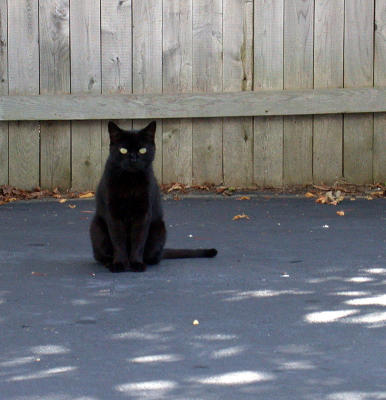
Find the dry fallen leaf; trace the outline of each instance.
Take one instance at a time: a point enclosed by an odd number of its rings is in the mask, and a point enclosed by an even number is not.
[[[32,270],[31,275],[36,276],[41,276],[39,277],[47,276],[47,275],[46,273],[42,273],[33,271]]]
[[[323,185],[313,185],[313,187],[320,190],[327,191],[331,189],[329,186]]]
[[[220,186],[216,188],[216,192],[218,193],[222,193],[227,190],[227,187],[225,186]]]
[[[193,325],[199,325],[199,321],[198,320],[194,320],[193,323]]]
[[[386,197],[386,190],[382,190],[380,189],[376,191],[373,191],[369,194],[374,198],[379,198]]]
[[[245,200],[250,200],[250,197],[248,196],[242,196],[236,199],[241,201]]]
[[[81,194],[80,193],[79,198],[90,198],[94,197],[94,194],[92,192],[89,192]]]
[[[73,209],[76,208],[76,205],[72,204],[69,204],[69,208]]]
[[[326,196],[321,196],[316,199],[316,203],[322,204],[326,204],[327,203],[327,199]]]
[[[337,211],[336,214],[340,216],[344,216],[345,214],[345,213],[342,209],[341,211]]]
[[[316,197],[316,195],[310,192],[306,192],[308,193],[305,193],[305,197],[307,198],[311,198]]]
[[[247,219],[249,220],[250,219],[249,216],[243,213],[244,214],[235,215],[232,220]]]
[[[334,192],[332,190],[320,195],[319,196],[316,200],[317,203],[324,204],[336,205],[343,201],[345,197],[340,190],[338,190]]]
[[[60,198],[59,203],[64,203],[68,200],[66,199],[61,199]]]
[[[173,191],[178,191],[183,189],[183,187],[180,183],[176,183],[174,184],[169,188],[167,192],[169,193]]]

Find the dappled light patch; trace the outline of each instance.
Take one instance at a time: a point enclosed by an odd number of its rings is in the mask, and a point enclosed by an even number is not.
[[[176,382],[168,380],[155,380],[153,381],[147,381],[131,383],[121,384],[115,386],[115,390],[128,396],[133,397],[140,399],[160,399],[168,394],[172,390],[178,387]]]
[[[286,345],[282,345],[278,347],[277,351],[284,354],[293,355],[301,355],[305,354],[312,355],[318,355],[319,353],[314,350],[311,346],[307,345],[292,344],[288,344]]]
[[[311,284],[320,284],[335,281],[339,282],[340,281],[345,281],[345,279],[341,277],[335,276],[329,276],[331,277],[313,278],[309,279],[307,282]]]
[[[18,382],[28,380],[38,379],[49,378],[58,375],[71,372],[77,370],[77,367],[71,366],[65,366],[61,367],[57,367],[40,371],[35,373],[28,374],[15,376],[12,377],[7,380],[9,382]]]
[[[272,374],[262,372],[252,371],[240,371],[236,372],[232,372],[218,375],[215,375],[203,378],[197,378],[192,380],[202,384],[213,385],[222,385],[226,386],[231,385],[244,385],[273,380],[275,379],[275,376]]]
[[[195,337],[200,340],[213,341],[224,341],[237,339],[237,337],[236,335],[228,334],[203,334],[205,335],[200,335]]]
[[[162,338],[159,334],[149,333],[142,332],[134,329],[130,331],[114,334],[110,337],[114,340],[133,339],[147,340],[146,341],[158,340]]]
[[[360,274],[344,278],[345,285],[350,284],[347,289],[341,288],[338,290],[330,292],[330,296],[352,297],[349,299],[344,299],[342,310],[321,310],[304,315],[304,320],[309,323],[332,323],[337,322],[343,324],[355,324],[362,325],[367,328],[378,328],[386,326],[386,312],[382,311],[378,311],[375,307],[386,307],[386,296],[383,292],[378,295],[376,287],[382,286],[385,280],[379,279],[384,277],[386,269],[379,267],[368,267],[359,269]],[[321,280],[314,280],[308,283],[325,283],[327,278],[321,278]],[[365,286],[367,290],[355,290],[357,284]],[[347,306],[354,306],[356,309],[343,309]]]
[[[180,355],[174,354],[159,354],[157,355],[152,355],[136,357],[129,360],[131,363],[147,364],[164,363],[177,362],[182,360],[183,359]]]
[[[234,347],[230,347],[214,351],[210,354],[210,358],[215,359],[220,359],[235,356],[240,354],[244,352],[245,350],[245,346],[232,346]]]
[[[386,391],[382,392],[368,392],[352,391],[349,391],[345,392],[341,392],[335,393],[328,395],[326,399],[329,400],[382,400],[386,399]]]
[[[311,363],[310,361],[306,360],[286,361],[283,360],[279,361],[279,366],[280,370],[289,370],[287,371],[296,370],[311,370],[316,369],[316,366]]]
[[[366,296],[370,294],[369,292],[363,291],[341,291],[333,293],[333,295],[340,296],[345,296],[349,297],[358,296]]]
[[[224,300],[227,301],[239,301],[247,299],[258,298],[267,298],[276,296],[287,295],[303,295],[312,294],[312,291],[290,290],[267,290],[263,290],[247,291],[241,292],[237,292],[230,297]]]
[[[70,352],[70,350],[69,349],[63,346],[57,345],[42,345],[40,346],[36,346],[31,348],[31,352],[35,354],[42,355],[46,355],[65,354]]]
[[[134,329],[130,330],[126,332],[118,333],[111,335],[111,339],[116,340],[135,340],[156,341],[156,340],[160,342],[168,340],[167,334],[168,334],[174,331],[175,327],[171,325],[161,324],[159,326],[151,325],[145,326],[142,330]]]
[[[355,276],[357,277],[352,277],[345,280],[346,282],[359,283],[365,283],[369,282],[374,281],[374,279],[370,277],[362,276]]]
[[[75,306],[80,306],[92,304],[93,303],[89,300],[83,299],[75,299],[71,301],[71,304]]]
[[[362,315],[350,318],[349,318],[345,321],[346,323],[355,324],[368,324],[368,327],[377,327],[377,328],[386,326],[386,312],[371,312],[373,313],[369,313]]]
[[[356,299],[347,300],[345,303],[351,305],[362,306],[373,305],[386,306],[386,293],[385,295],[381,295]]]
[[[366,268],[368,269],[363,269],[363,272],[370,274],[381,275],[386,275],[386,268]]]
[[[21,397],[12,397],[12,400],[65,400],[102,400],[102,399],[94,397],[87,396],[83,396],[75,397],[73,396],[60,393],[45,393],[43,398],[42,396],[38,395],[39,396],[31,395],[25,395]]]
[[[309,323],[329,323],[336,322],[346,317],[354,314],[359,312],[360,311],[356,309],[352,309],[350,310],[325,311],[314,312],[309,314],[307,314],[304,318],[304,320]]]
[[[0,367],[3,368],[8,368],[15,367],[28,364],[36,361],[36,357],[33,357],[30,356],[26,357],[19,357],[6,361],[0,362]]]
[[[109,308],[105,308],[103,311],[110,313],[115,313],[120,312],[124,309],[123,308],[117,307],[111,307]]]

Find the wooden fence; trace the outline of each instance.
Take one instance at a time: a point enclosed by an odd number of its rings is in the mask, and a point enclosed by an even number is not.
[[[0,183],[22,187],[93,189],[98,181],[108,150],[107,119],[119,119],[120,126],[139,129],[151,118],[158,118],[156,172],[160,182],[202,183],[206,182],[247,187],[258,185],[279,187],[283,185],[333,182],[339,177],[358,184],[386,181],[386,88],[386,35],[386,0],[0,0]]]

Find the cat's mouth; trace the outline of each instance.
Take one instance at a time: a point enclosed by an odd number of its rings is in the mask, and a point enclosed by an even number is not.
[[[128,161],[121,164],[122,169],[128,172],[135,172],[139,170],[142,170],[144,167],[143,163],[136,161]]]

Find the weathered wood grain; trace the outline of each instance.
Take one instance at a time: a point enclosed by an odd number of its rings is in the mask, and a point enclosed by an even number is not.
[[[0,0],[0,96],[8,95],[8,23],[7,0]],[[8,127],[10,125],[6,122],[0,122],[0,185],[8,184]]]
[[[386,0],[377,0],[375,4],[376,5],[375,14],[375,47],[374,70],[374,85],[379,86],[386,87],[386,4]],[[386,113],[374,115],[374,142],[373,165],[373,178],[375,183],[386,183]]]
[[[349,89],[288,90],[280,91],[262,91],[229,93],[159,94],[131,95],[92,95],[18,96],[0,96],[0,121],[35,120],[59,120],[112,119],[187,118],[203,118],[220,117],[297,115],[386,112],[386,88],[354,88]]]
[[[162,93],[162,1],[156,0],[149,0],[145,1],[133,1],[133,16],[133,91],[135,93]],[[162,120],[157,120],[157,127],[155,141],[157,151],[155,159],[153,163],[155,174],[160,183],[162,180]],[[143,120],[141,121],[133,121],[133,129],[141,129],[151,121],[149,120]]]
[[[343,49],[344,27],[344,0],[320,0],[315,3],[315,27],[314,50],[314,88],[326,88],[343,87]],[[337,179],[342,177],[343,171],[343,118],[341,115],[327,116],[316,116],[314,118],[313,147],[313,179],[314,183],[333,184]]]
[[[81,0],[0,0],[0,182],[30,188],[39,184],[45,187],[69,187],[69,163],[73,169],[74,188],[82,190],[94,188],[108,152],[107,120],[112,119],[127,129],[139,128],[155,118],[158,123],[155,169],[159,182],[205,183],[225,183],[232,186],[262,185],[279,187],[285,184],[332,183],[343,174],[347,180],[357,183],[385,182],[386,169],[386,0],[147,0]]]
[[[92,0],[83,0],[79,2],[71,2],[70,13],[71,39],[71,87],[72,93],[101,93],[100,29],[100,3]],[[101,174],[101,121],[73,121],[72,126],[72,188],[76,190],[84,190],[95,189]]]
[[[222,60],[223,42],[222,17],[222,0],[195,0],[193,3],[193,92],[221,92],[223,88],[223,64]],[[222,162],[223,154],[222,141],[223,137],[222,132],[223,123],[222,119],[215,119],[209,120],[197,119],[193,121],[193,182],[199,184],[209,182],[217,184],[223,182],[223,167]]]
[[[39,38],[38,25],[38,2],[31,0],[22,0],[12,3],[8,10],[8,57],[9,95],[18,95],[39,94],[39,51],[38,42]],[[39,185],[39,134],[40,128],[38,122],[11,122],[9,126],[9,183],[22,189],[30,189]]]
[[[223,92],[246,91],[251,91],[253,83],[253,3],[249,0],[224,0],[223,5],[223,88]],[[224,118],[223,123],[223,169],[225,185],[248,187],[253,184],[253,118]]]
[[[69,0],[47,0],[39,3],[39,24],[40,46],[40,94],[57,94],[70,93],[70,71],[69,24]],[[57,121],[53,122],[42,122],[40,136],[40,178],[42,188],[51,189],[58,187],[62,189],[69,189],[71,185],[71,126],[69,121]]]
[[[313,26],[314,4],[314,0],[289,0],[285,1],[284,28],[284,89],[305,88],[313,88]],[[283,164],[284,168],[283,175],[284,184],[288,185],[295,184],[308,184],[312,182],[312,117],[303,116],[295,118],[284,118],[284,145]]]
[[[345,2],[345,36],[344,59],[344,86],[348,88],[357,87],[369,87],[373,86],[373,52],[374,0],[357,0],[353,2]],[[372,182],[373,178],[373,115],[354,116],[346,115],[344,119],[344,177],[348,182],[359,184]]]
[[[192,91],[192,2],[189,0],[170,0],[163,3],[163,20],[165,23],[163,26],[163,93],[180,93]],[[192,121],[188,119],[181,120],[163,120],[163,142],[162,146],[163,154],[163,183],[179,182],[188,185],[192,183]]]
[[[279,0],[274,2],[267,0],[255,0],[254,21],[254,90],[283,89],[283,56],[284,0]],[[260,186],[265,186],[280,187],[283,183],[283,118],[279,117],[265,117],[263,118],[254,118],[254,183]]]
[[[132,93],[132,0],[123,1],[119,0],[101,0],[101,51],[102,73],[102,94]],[[102,164],[104,164],[109,152],[109,146],[108,121],[102,121]],[[118,123],[124,129],[132,129],[132,120],[123,120]]]

